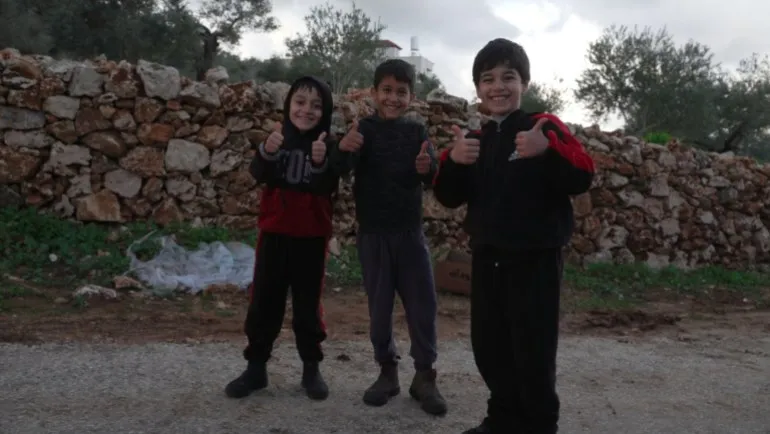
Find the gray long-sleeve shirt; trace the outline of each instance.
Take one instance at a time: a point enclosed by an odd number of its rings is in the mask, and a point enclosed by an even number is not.
[[[426,127],[416,122],[402,118],[395,120],[385,120],[375,115],[359,120],[359,132],[364,136],[364,142],[360,150],[354,153],[339,151],[332,153],[332,163],[341,176],[345,176],[352,170],[354,174],[354,184],[353,189],[356,208],[356,216],[361,232],[391,232],[409,230],[421,230],[422,218],[422,199],[423,183],[429,186],[437,170],[437,162],[433,145],[428,146],[427,152],[431,159],[430,171],[424,175],[417,174],[416,159],[424,142],[428,140]]]

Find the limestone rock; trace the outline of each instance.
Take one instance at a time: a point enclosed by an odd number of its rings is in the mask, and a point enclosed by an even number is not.
[[[87,96],[92,97],[100,95],[103,91],[102,89],[105,79],[103,75],[98,72],[93,68],[86,66],[76,66],[72,72],[72,77],[69,88],[69,95],[76,97]]]
[[[181,89],[181,78],[178,70],[172,67],[150,62],[140,59],[137,64],[137,72],[142,81],[146,95],[149,97],[157,97],[166,100],[172,100],[178,97]]]
[[[133,198],[138,194],[142,186],[142,179],[138,175],[123,169],[116,169],[105,174],[104,179],[104,186],[121,197],[128,198]]]
[[[210,162],[210,155],[208,149],[201,144],[179,139],[173,139],[169,142],[165,157],[165,165],[167,170],[172,171],[187,172],[187,173],[199,171],[209,166]]]
[[[20,182],[34,176],[37,170],[41,166],[41,161],[38,157],[13,150],[10,148],[0,146],[0,184],[7,184]]]
[[[0,105],[0,130],[10,129],[23,130],[39,129],[44,127],[46,121],[45,116],[42,112],[29,110],[25,109]]]
[[[57,95],[47,98],[43,104],[43,109],[47,112],[59,118],[74,120],[77,113],[80,107],[80,99],[62,95]]]
[[[215,108],[220,107],[221,103],[219,96],[219,92],[217,88],[208,84],[199,82],[193,82],[183,89],[181,91],[179,95],[182,101],[197,106],[202,106],[210,108]]]
[[[97,193],[88,195],[78,201],[76,211],[76,219],[83,221],[112,222],[118,222],[122,221],[119,201],[116,195],[109,190],[105,189]]]
[[[34,130],[26,131],[8,130],[4,135],[5,144],[13,148],[29,148],[38,149],[50,147],[55,142],[55,138],[49,135],[43,130]]]

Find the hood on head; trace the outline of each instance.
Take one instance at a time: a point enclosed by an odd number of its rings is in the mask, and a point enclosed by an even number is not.
[[[294,93],[300,88],[309,85],[314,86],[320,94],[322,101],[322,115],[318,124],[309,134],[316,137],[323,132],[330,133],[334,105],[333,98],[330,87],[323,79],[313,76],[303,76],[293,82],[287,94],[284,104],[283,111],[285,120],[283,123],[283,135],[299,135],[300,131],[294,126],[290,119],[290,111],[291,99]]]

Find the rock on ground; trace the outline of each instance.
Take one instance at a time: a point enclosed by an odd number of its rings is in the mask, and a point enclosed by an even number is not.
[[[310,402],[298,388],[300,365],[292,344],[279,347],[270,366],[270,388],[241,401],[228,400],[223,394],[223,386],[244,367],[239,348],[230,344],[118,346],[64,345],[0,345],[0,389],[6,392],[0,395],[0,432],[12,434],[41,433],[297,433],[458,433],[481,420],[486,397],[466,341],[441,344],[440,384],[451,407],[446,418],[434,418],[423,414],[405,392],[411,377],[409,362],[401,364],[403,393],[383,408],[368,408],[361,403],[361,393],[373,378],[370,346],[364,342],[329,342],[324,370],[333,392],[326,402]],[[608,338],[566,337],[561,345],[559,382],[563,406],[562,433],[609,433],[766,434],[770,425],[770,336],[757,339],[708,339],[683,342],[654,337],[628,343]]]

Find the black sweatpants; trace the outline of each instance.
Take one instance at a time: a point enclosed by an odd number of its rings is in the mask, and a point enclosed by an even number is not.
[[[362,270],[364,285],[368,298],[368,305],[370,317],[370,338],[374,349],[375,361],[381,364],[396,362],[399,358],[393,336],[393,311],[396,292],[400,297],[405,310],[411,345],[410,354],[417,370],[430,369],[437,359],[436,334],[437,299],[429,251],[424,235],[420,229],[391,233],[359,233],[357,240],[357,247]]]
[[[517,433],[550,434],[557,432],[560,404],[555,387],[561,278],[563,267],[562,250],[557,248],[537,251],[503,252],[490,249],[478,248],[473,250],[471,302],[471,339],[476,364],[490,392],[487,422],[495,433],[513,434]]]
[[[250,361],[266,362],[270,358],[274,343],[281,330],[286,308],[288,288],[291,287],[293,315],[292,325],[300,358],[304,362],[320,362],[323,358],[321,344],[326,338],[321,299],[325,270],[328,239],[324,237],[295,237],[262,231],[259,236],[256,249],[256,263],[249,307],[245,323],[245,330],[248,340],[248,345],[244,351],[244,357]]]

